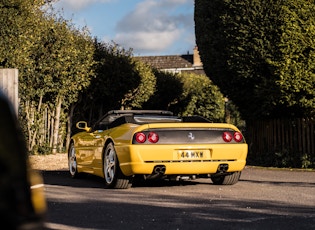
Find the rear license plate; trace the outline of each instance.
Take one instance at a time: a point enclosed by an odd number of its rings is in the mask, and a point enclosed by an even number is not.
[[[197,159],[204,158],[204,151],[188,150],[179,150],[177,154],[179,160],[180,159]]]

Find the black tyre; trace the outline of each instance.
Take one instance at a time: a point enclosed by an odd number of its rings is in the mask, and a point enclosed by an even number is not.
[[[69,148],[68,155],[68,162],[69,170],[71,177],[76,178],[77,178],[79,174],[77,170],[77,164],[76,153],[74,145],[74,143],[71,143]]]
[[[225,175],[221,175],[215,174],[211,176],[211,181],[212,179],[213,184],[218,185],[232,185],[237,183],[238,182],[241,175],[241,171],[237,172],[235,172],[231,174]]]
[[[105,182],[105,186],[106,188],[125,189],[131,187],[130,178],[125,176],[121,171],[119,165],[115,149],[113,143],[109,143],[106,147],[104,154],[103,161],[103,169]]]

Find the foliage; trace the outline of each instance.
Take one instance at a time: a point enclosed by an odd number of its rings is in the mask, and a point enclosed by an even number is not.
[[[218,87],[213,84],[208,77],[204,75],[188,74],[185,73],[177,75],[178,80],[182,83],[183,87],[183,91],[178,100],[178,103],[172,105],[171,110],[177,113],[182,116],[199,115],[209,119],[210,120],[216,122],[222,122],[224,117],[224,98]]]
[[[145,64],[139,61],[132,61],[131,64],[135,67],[133,67],[136,74],[139,74],[140,78],[140,82],[138,86],[132,89],[128,89],[130,90],[125,94],[123,99],[121,100],[121,104],[122,108],[129,109],[134,109],[138,108],[138,109],[142,108],[142,104],[148,100],[154,93],[156,83],[156,79],[153,72],[151,68]]]
[[[123,109],[142,108],[142,104],[149,99],[154,92],[156,81],[154,74],[151,68],[142,63],[135,61],[132,57],[132,51],[123,49],[114,43],[108,43],[100,42],[95,37],[94,42],[95,51],[94,58],[96,65],[94,66],[96,77],[92,79],[90,86],[80,95],[80,100],[76,105],[77,110],[74,111],[75,121],[81,120],[85,120],[92,123],[107,111],[114,109]]]
[[[2,25],[0,32],[1,37],[0,44],[0,58],[1,66],[5,68],[19,68],[20,115],[24,125],[24,129],[28,143],[28,148],[30,152],[39,152],[40,146],[48,146],[56,148],[63,143],[63,134],[58,132],[66,125],[65,115],[70,104],[77,100],[78,93],[88,85],[92,74],[93,57],[94,49],[93,44],[88,33],[85,29],[80,30],[74,28],[70,22],[43,11],[43,5],[48,1],[10,0],[0,2],[0,21]]]
[[[203,116],[212,121],[218,122],[222,122],[226,121],[233,124],[243,127],[245,122],[241,118],[236,106],[234,105],[232,101],[225,102],[223,96],[218,87],[213,84],[210,79],[204,75],[200,75],[189,73],[175,74],[158,70],[154,70],[157,81],[155,93],[151,97],[143,106],[143,109],[154,109],[169,110],[177,114],[185,116],[192,115],[198,115]],[[226,119],[228,115],[228,119]]]
[[[225,113],[224,118],[225,116],[225,122],[231,124],[236,125],[240,130],[244,130],[246,127],[246,123],[242,118],[239,111],[238,107],[232,101],[227,98],[224,98],[225,102]]]
[[[91,40],[85,30],[80,31],[72,27],[69,21],[60,18],[56,20],[51,14],[50,18],[46,16],[45,21],[46,26],[42,31],[42,35],[33,53],[35,74],[28,78],[39,83],[37,84],[27,84],[34,87],[34,90],[38,90],[36,97],[43,98],[43,102],[49,105],[50,113],[53,114],[54,125],[50,142],[54,150],[58,148],[57,145],[61,144],[59,139],[59,130],[62,124],[65,124],[66,120],[60,120],[62,113],[66,112],[70,104],[76,101],[80,91],[88,86],[93,73],[91,68],[94,64],[93,59],[94,48]]]
[[[33,138],[33,134],[38,132],[34,130],[39,126],[36,122],[38,119],[38,115],[27,113],[23,109],[23,102],[25,105],[25,98],[35,93],[32,89],[30,84],[23,85],[23,81],[28,71],[32,74],[31,70],[33,65],[33,61],[31,57],[34,46],[38,37],[38,32],[41,27],[42,12],[39,8],[43,5],[43,1],[19,0],[7,0],[0,3],[0,21],[1,25],[0,30],[0,66],[4,68],[17,68],[19,71],[19,92],[24,92],[19,95],[21,99],[21,114],[26,114],[26,120],[22,120],[22,127],[25,132],[28,142],[28,147],[32,146]],[[35,104],[28,101],[27,105],[35,111],[38,109]]]
[[[57,19],[51,17],[45,20],[46,25],[43,29],[41,38],[38,43],[33,53],[33,59],[35,60],[34,67],[37,75],[35,79],[33,75],[31,80],[40,82],[41,87],[37,84],[30,84],[40,90],[47,90],[42,94],[46,94],[46,100],[54,101],[58,95],[63,97],[64,99],[63,105],[66,107],[77,99],[78,93],[89,85],[90,78],[93,74],[91,67],[94,64],[93,59],[94,48],[91,40],[85,30],[80,31],[72,27],[71,23],[61,18]]]
[[[195,20],[196,40],[206,73],[227,97],[231,99],[239,109],[243,117],[247,120],[262,117],[276,117],[314,115],[314,53],[315,47],[314,38],[314,2],[303,0],[296,1],[288,0],[283,1],[267,0],[262,1],[254,0],[215,0],[209,1],[195,0]]]
[[[124,96],[131,89],[135,88],[139,85],[140,81],[140,76],[136,74],[133,70],[133,66],[130,64],[131,60],[131,50],[126,50],[120,47],[116,43],[109,44],[99,41],[95,38],[94,43],[96,51],[94,57],[94,58],[97,63],[96,69],[96,73],[97,77],[93,81],[89,89],[89,95],[91,99],[91,103],[94,103],[96,106],[107,103],[106,104],[107,109],[120,109],[121,105],[120,102]]]
[[[286,1],[287,5],[282,5],[281,12],[282,16],[281,33],[280,40],[278,46],[279,54],[279,58],[273,62],[270,63],[274,65],[278,79],[275,83],[279,88],[281,93],[280,104],[285,106],[291,108],[291,114],[295,116],[311,115],[315,116],[315,89],[314,91],[315,78],[315,1],[310,1],[301,0],[297,1]]]
[[[289,168],[293,168],[314,169],[315,167],[315,158],[311,155],[313,154],[302,154],[298,152],[291,151],[287,149],[283,151],[268,152],[262,155],[258,155],[254,157],[250,155],[249,156],[247,160],[248,165],[253,165],[267,167]]]
[[[213,85],[210,79],[203,75],[190,74],[184,73],[180,74],[176,74],[155,70],[155,75],[157,82],[155,93],[143,106],[144,109],[155,109],[170,110],[176,114],[184,116],[195,115],[203,116],[212,121],[224,121],[224,99],[217,86]]]
[[[148,101],[144,103],[142,108],[145,109],[151,109],[170,110],[170,107],[174,104],[178,103],[178,100],[183,91],[183,83],[179,81],[175,74],[157,70],[158,69],[153,69],[156,80],[156,85],[154,94],[150,97]]]
[[[32,45],[36,37],[33,36],[33,32],[36,28],[36,22],[32,19],[41,15],[40,7],[43,5],[43,1],[39,0],[3,0],[0,4],[0,25],[1,23],[0,32],[0,66],[4,68],[26,68],[30,61],[29,56]]]

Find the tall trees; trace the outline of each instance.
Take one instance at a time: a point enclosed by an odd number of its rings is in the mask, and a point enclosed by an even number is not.
[[[0,3],[0,18],[1,26],[0,33],[1,37],[0,44],[0,66],[7,68],[19,68],[20,114],[23,118],[24,127],[28,141],[28,147],[30,151],[36,152],[39,145],[46,145],[53,148],[55,152],[58,146],[63,146],[63,138],[59,137],[66,134],[60,132],[67,122],[66,116],[70,104],[76,101],[79,93],[83,89],[88,86],[92,72],[94,48],[92,40],[86,30],[80,30],[73,27],[71,22],[44,11],[42,7],[46,1],[35,0],[5,0]]]
[[[146,109],[151,109],[170,110],[172,105],[178,103],[180,95],[183,93],[183,83],[179,81],[179,80],[175,74],[157,70],[158,69],[153,69],[156,80],[155,92],[150,98],[150,99],[143,104],[143,108]]]
[[[256,0],[238,0],[234,1],[224,0],[215,0],[209,1],[195,0],[195,18],[196,40],[206,73],[220,88],[220,90],[236,104],[245,119],[251,119],[263,117],[300,116],[314,114],[314,54],[315,46],[313,37],[315,29],[314,2],[303,0],[296,1],[288,0],[279,1],[271,0],[260,1]]]
[[[315,115],[315,32],[315,1],[297,0],[299,1],[286,1],[286,5],[282,5],[281,11],[282,15],[281,33],[278,46],[279,48],[279,59],[278,59],[271,63],[275,67],[278,78],[276,84],[280,90],[281,95],[280,100],[281,105],[291,108],[291,114],[296,116],[311,115]]]
[[[224,114],[224,98],[218,87],[213,84],[205,75],[188,74],[182,73],[184,74],[177,75],[177,79],[183,84],[182,93],[178,99],[178,103],[172,105],[170,109],[176,112],[183,116],[198,115],[205,117],[214,122],[223,122]]]
[[[142,107],[146,109],[156,109],[169,110],[179,115],[184,116],[198,115],[203,116],[214,122],[222,122],[224,119],[225,102],[222,94],[207,76],[190,73],[186,73],[176,74],[155,70],[155,74],[157,81],[155,93]]]
[[[141,108],[143,103],[145,103],[154,93],[156,81],[153,71],[150,67],[133,59],[131,50],[126,50],[114,43],[107,44],[95,38],[94,43],[95,51],[94,56],[95,64],[94,68],[96,77],[91,80],[91,84],[89,86],[80,96],[81,100],[76,104],[76,108],[74,111],[75,120],[84,119],[90,123],[96,120],[107,111],[114,109],[124,109]]]
[[[51,148],[55,153],[68,142],[71,132],[72,118],[77,100],[85,96],[85,103],[91,102],[88,107],[95,110],[100,114],[109,109],[126,108],[139,108],[154,92],[156,79],[151,68],[139,62],[133,61],[131,50],[127,51],[117,46],[96,41],[94,42],[86,28],[80,29],[75,28],[71,22],[53,13],[53,9],[45,6],[48,1],[35,0],[5,0],[0,3],[0,20],[1,24],[0,31],[1,38],[0,43],[0,67],[19,69],[20,115],[26,136],[29,152],[45,152]],[[94,79],[94,71],[98,76]],[[80,114],[84,108],[80,108]]]
[[[39,0],[34,1],[28,0],[6,0],[0,2],[0,21],[1,25],[0,30],[0,67],[7,68],[15,68],[19,69],[19,89],[21,101],[23,105],[24,101],[29,107],[31,104],[29,98],[32,98],[36,93],[27,80],[27,76],[34,74],[33,65],[34,61],[32,57],[32,52],[34,48],[35,44],[39,37],[39,32],[41,28],[42,17],[43,13],[40,9],[44,2]],[[27,126],[26,133],[28,141],[28,147],[32,146],[34,134],[37,132],[32,127],[36,127],[36,123],[31,121],[37,121],[37,117],[33,114],[28,116],[30,119],[26,122],[22,122],[24,128]],[[25,112],[22,105],[20,111],[21,113]]]
[[[94,63],[93,58],[94,50],[93,43],[88,34],[84,30],[80,31],[72,27],[70,23],[62,19],[55,20],[53,17],[47,19],[49,26],[46,27],[46,36],[42,37],[41,46],[44,50],[36,54],[37,63],[36,67],[40,67],[40,74],[45,77],[42,82],[42,88],[46,89],[46,97],[53,106],[51,112],[54,117],[54,125],[52,130],[51,143],[53,148],[53,152],[57,150],[60,125],[60,121],[62,113],[68,111],[70,105],[76,101],[79,93],[81,91],[89,85],[91,76],[93,75],[92,67]]]
[[[33,32],[36,27],[36,23],[33,19],[40,15],[41,15],[40,7],[43,5],[43,1],[39,0],[4,0],[0,2],[0,38],[0,67],[9,68],[27,68],[30,61],[31,61],[29,57],[31,48],[35,38],[33,35]]]
[[[37,42],[33,54],[34,64],[33,68],[34,72],[34,76],[28,76],[32,82],[28,87],[32,88],[36,93],[32,100],[37,105],[39,114],[43,114],[43,109],[46,108],[49,114],[50,124],[49,146],[53,148],[53,152],[57,151],[58,146],[62,146],[66,131],[59,133],[67,122],[66,115],[69,110],[70,105],[76,101],[80,91],[88,86],[93,73],[92,68],[94,63],[93,58],[94,50],[93,43],[85,29],[81,30],[75,29],[70,22],[61,18],[57,19],[51,15],[45,17],[40,39]],[[44,106],[39,105],[44,104]]]

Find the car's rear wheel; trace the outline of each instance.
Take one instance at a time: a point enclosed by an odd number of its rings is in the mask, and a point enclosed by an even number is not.
[[[109,143],[106,147],[104,154],[103,161],[103,169],[104,173],[105,185],[106,188],[125,189],[129,187],[130,187],[130,178],[125,176],[121,171],[119,165],[117,156],[113,143]]]
[[[238,182],[241,175],[241,171],[237,172],[235,172],[231,174],[223,175],[221,175],[215,174],[211,176],[211,181],[212,179],[213,184],[218,185],[232,185]]]
[[[78,177],[79,174],[77,170],[77,164],[76,153],[74,145],[74,143],[71,143],[69,148],[68,155],[68,162],[69,170],[71,177],[75,178]]]

